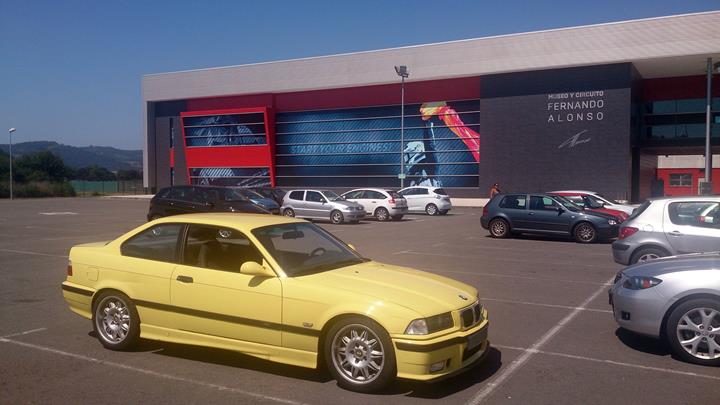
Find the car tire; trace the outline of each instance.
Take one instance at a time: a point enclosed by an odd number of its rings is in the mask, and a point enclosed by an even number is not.
[[[402,219],[404,215],[395,215],[397,216],[393,216],[392,219],[394,221],[398,221],[402,220]]]
[[[652,247],[648,247],[646,248],[642,248],[637,251],[631,256],[630,265],[635,264],[640,262],[644,262],[662,257],[668,256],[668,253],[658,248]]]
[[[708,298],[700,298],[686,301],[674,308],[667,319],[665,326],[666,338],[673,351],[678,357],[687,362],[709,366],[720,366],[720,300]]]
[[[295,213],[293,209],[291,208],[285,208],[287,209],[283,210],[283,215],[289,217],[295,217]]]
[[[337,210],[333,210],[330,214],[330,219],[333,224],[342,224],[344,220],[344,216],[341,212]]]
[[[329,328],[324,344],[324,352],[327,368],[340,387],[356,392],[367,393],[379,390],[395,379],[397,370],[394,349],[388,333],[375,321],[362,317],[354,316],[342,319]]]
[[[136,344],[139,338],[140,330],[140,319],[135,306],[129,297],[122,293],[115,291],[107,291],[102,293],[94,300],[93,311],[93,327],[99,341],[105,348],[113,350],[126,350]]]
[[[450,211],[448,210],[440,210],[439,213],[441,215],[445,215]]]
[[[382,222],[390,220],[390,215],[387,209],[383,207],[378,207],[375,211],[374,215],[377,220]]]
[[[598,237],[596,228],[591,224],[587,222],[579,222],[573,229],[572,233],[574,238],[576,242],[588,244],[596,241]]]
[[[435,204],[429,203],[425,208],[425,212],[429,215],[434,216],[439,214],[439,212],[438,208]]]
[[[490,221],[488,228],[492,237],[497,238],[507,238],[511,232],[510,227],[507,221],[501,218],[497,218]]]

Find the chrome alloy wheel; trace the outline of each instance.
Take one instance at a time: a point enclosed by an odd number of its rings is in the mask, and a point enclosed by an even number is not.
[[[656,259],[662,257],[655,253],[645,253],[645,254],[640,255],[637,261],[639,263],[645,262]]]
[[[676,329],[678,341],[683,349],[689,354],[699,359],[711,360],[720,358],[720,312],[712,308],[693,308],[687,312],[681,317]]]
[[[383,369],[385,357],[383,346],[377,335],[366,326],[358,324],[351,324],[344,327],[335,334],[332,343],[332,357],[333,365],[340,375],[350,382],[357,384],[364,384],[372,382],[380,375]]]
[[[507,226],[505,222],[501,220],[496,220],[491,223],[491,231],[494,236],[504,235],[507,231]]]
[[[109,343],[116,344],[123,342],[129,333],[131,320],[130,311],[126,303],[117,297],[113,296],[108,296],[99,303],[96,310],[95,319],[97,332],[101,334],[101,338]]]
[[[578,226],[576,230],[576,235],[579,240],[583,242],[587,242],[592,241],[595,237],[595,229],[591,225],[583,223]]]

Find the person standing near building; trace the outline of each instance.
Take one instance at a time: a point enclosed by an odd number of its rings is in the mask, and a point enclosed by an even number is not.
[[[501,193],[501,191],[498,183],[494,183],[491,189],[490,190],[489,197],[492,198],[497,194]]]

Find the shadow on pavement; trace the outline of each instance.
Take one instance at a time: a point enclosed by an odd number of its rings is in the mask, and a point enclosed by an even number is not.
[[[229,350],[219,349],[141,339],[135,347],[126,351],[139,353],[143,352],[224,366],[251,370],[318,383],[326,383],[334,380],[324,368],[312,369],[273,362],[246,355]],[[399,380],[380,391],[369,395],[403,395],[410,397],[429,399],[440,399],[480,384],[492,377],[502,366],[501,352],[494,347],[490,346],[487,356],[483,361],[474,365],[460,374],[440,381],[427,383],[404,380]],[[90,331],[87,335],[97,339],[96,332]]]
[[[618,328],[615,333],[619,340],[628,347],[634,350],[658,356],[667,356],[672,354],[670,348],[665,341],[637,334],[622,328]]]

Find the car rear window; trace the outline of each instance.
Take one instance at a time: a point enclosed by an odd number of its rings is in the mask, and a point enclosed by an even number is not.
[[[502,198],[499,204],[499,208],[521,209],[525,209],[526,205],[526,195],[507,195]]]
[[[630,220],[635,218],[641,215],[652,203],[650,200],[646,200],[646,201],[633,211],[631,215],[629,216],[627,220]]]
[[[436,194],[443,195],[448,195],[446,191],[442,188],[438,188],[434,190],[435,195]]]
[[[404,199],[404,197],[400,194],[398,192],[392,191],[385,191],[394,199]]]
[[[304,191],[303,191],[297,190],[299,191],[294,191],[290,192],[289,199],[301,201],[303,200]]]

